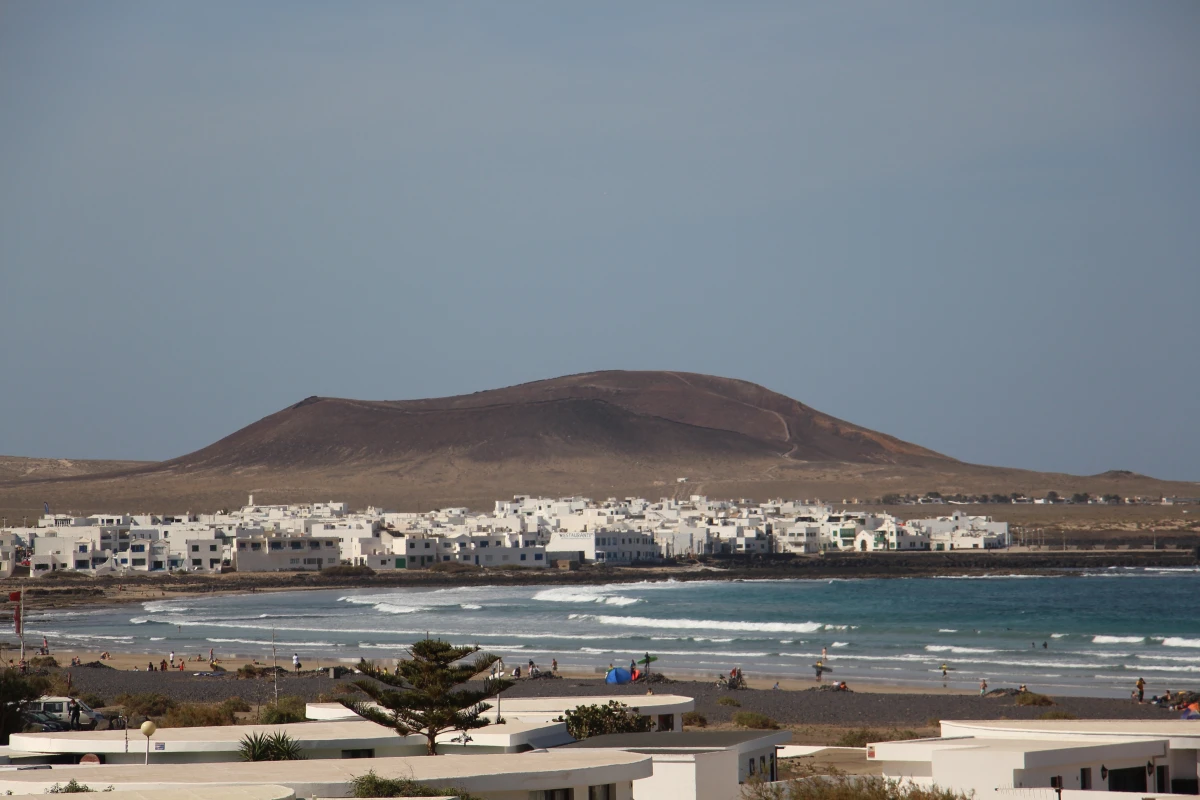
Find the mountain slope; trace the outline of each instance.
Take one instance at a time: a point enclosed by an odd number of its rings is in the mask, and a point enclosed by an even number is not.
[[[365,401],[312,397],[242,429],[208,447],[161,465],[160,469],[179,471],[251,468],[309,468],[410,461],[442,454],[473,462],[540,461],[566,458],[608,456],[670,462],[683,458],[788,458],[793,460],[868,463],[907,463],[929,459],[952,460],[924,448],[836,419],[755,384],[695,374],[662,372],[602,372],[570,376],[456,397],[408,401]]]

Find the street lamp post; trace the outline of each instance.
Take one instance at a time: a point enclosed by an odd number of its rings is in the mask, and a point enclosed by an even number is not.
[[[150,745],[150,738],[155,734],[157,727],[155,723],[150,720],[146,720],[140,727],[140,731],[146,738],[146,744],[145,765],[148,765],[149,761]]]

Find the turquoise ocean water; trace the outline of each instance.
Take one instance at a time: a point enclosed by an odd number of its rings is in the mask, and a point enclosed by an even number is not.
[[[1037,691],[1126,697],[1138,675],[1146,679],[1149,692],[1200,686],[1200,570],[1111,570],[1060,577],[1000,577],[831,580],[654,582],[595,586],[334,590],[191,597],[87,610],[72,609],[31,616],[26,624],[30,635],[50,637],[52,647],[193,655],[214,648],[218,654],[262,657],[270,652],[272,629],[282,655],[322,661],[393,658],[426,633],[458,643],[478,644],[516,664],[532,659],[545,667],[555,657],[562,667],[588,671],[653,653],[665,673],[706,677],[738,665],[750,675],[813,678],[812,665],[826,647],[833,678],[847,681],[942,686],[941,663],[951,667],[947,686],[974,687],[982,677],[995,687],[1025,683]]]

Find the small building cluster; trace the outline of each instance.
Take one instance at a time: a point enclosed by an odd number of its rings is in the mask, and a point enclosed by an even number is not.
[[[960,512],[929,519],[902,520],[886,513],[838,510],[832,506],[780,500],[763,503],[714,500],[696,494],[686,500],[627,498],[597,502],[581,497],[552,499],[521,496],[496,503],[490,514],[459,507],[420,513],[401,513],[372,508],[353,512],[342,502],[289,505],[256,505],[253,498],[240,510],[210,514],[102,514],[79,516],[47,513],[31,527],[0,529],[0,577],[11,575],[17,565],[26,561],[33,577],[70,569],[92,575],[142,573],[242,571],[257,572],[318,570],[338,565],[366,566],[377,571],[422,569],[449,562],[492,568],[544,568],[560,563],[627,565],[720,554],[815,554],[825,551],[929,551],[1003,548],[1011,543],[1008,524]]]

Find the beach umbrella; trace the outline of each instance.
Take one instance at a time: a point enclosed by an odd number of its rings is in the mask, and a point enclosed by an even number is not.
[[[632,679],[631,673],[627,669],[621,668],[612,668],[607,674],[605,680],[606,684],[624,684],[629,683]]]

